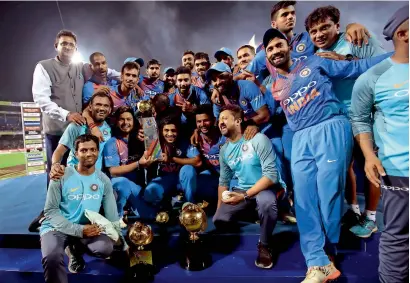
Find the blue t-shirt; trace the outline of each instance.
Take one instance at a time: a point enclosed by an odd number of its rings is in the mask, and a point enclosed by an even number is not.
[[[362,133],[373,133],[375,143],[378,148],[378,157],[381,161],[387,175],[403,177],[409,177],[409,64],[400,64],[395,62],[388,58],[370,69],[359,77],[356,82],[353,89],[352,101],[350,117],[352,124],[353,132],[355,136]]]
[[[329,51],[334,51],[339,54],[344,55],[350,54],[358,58],[363,59],[381,55],[386,53],[381,44],[373,35],[369,39],[369,43],[365,44],[361,47],[354,45],[345,39],[345,34],[341,33],[338,40],[329,48],[325,50],[323,49],[318,49],[317,53]],[[333,87],[335,94],[339,101],[346,105],[347,108],[350,108],[351,99],[353,86],[355,82],[355,79],[336,79],[332,81]]]
[[[162,162],[158,162],[158,174],[159,176],[169,174],[173,174],[178,173],[181,167],[182,166],[174,162],[170,162],[166,163]],[[189,145],[186,141],[176,142],[175,146],[172,145],[170,150],[174,153],[173,157],[183,158],[187,158],[187,153]]]
[[[59,143],[67,147],[70,151],[69,156],[67,160],[67,166],[73,166],[79,163],[75,155],[75,141],[78,136],[85,134],[89,131],[87,125],[79,126],[74,123],[70,123],[68,127],[67,127],[59,141]],[[104,121],[101,126],[98,127],[103,135],[104,141],[99,143],[99,153],[98,158],[95,165],[97,169],[101,169],[103,164],[102,159],[104,146],[107,141],[111,138],[111,129],[108,124]]]
[[[145,77],[144,77],[142,81],[139,85],[140,87],[144,92],[144,94],[151,98],[158,94],[163,93],[164,91],[164,83],[162,80],[158,79],[154,82],[152,82],[149,78]]]
[[[307,57],[313,55],[315,52],[315,47],[313,43],[310,38],[309,34],[307,32],[303,32],[299,34],[295,34],[292,38],[290,43],[292,52],[291,51],[291,56],[294,60],[300,57]],[[249,64],[246,69],[254,74],[258,77],[266,69],[267,61],[265,49],[264,47],[259,46],[260,51],[256,54],[254,58]],[[265,72],[266,75],[261,78],[257,78],[262,82],[265,78],[269,74]]]
[[[243,137],[236,142],[226,142],[220,151],[220,173],[219,186],[229,187],[231,180],[234,176],[238,178],[238,184],[240,189],[247,190],[254,186],[256,182],[264,176],[270,179],[275,184],[281,183],[279,173],[276,167],[276,155],[271,142],[270,139],[263,134],[257,133],[252,139],[247,141]],[[283,183],[281,187],[285,188],[286,187]]]
[[[129,158],[128,144],[128,140],[123,138],[111,137],[106,143],[104,147],[103,153],[105,165],[107,168],[120,166],[125,165],[137,161],[130,157]],[[123,176],[134,182],[136,182],[137,174],[137,170],[128,173]]]
[[[114,80],[107,80],[107,82],[103,83],[98,81],[97,78],[93,77],[85,83],[83,87],[82,97],[83,99],[83,103],[84,105],[88,103],[90,100],[96,89],[98,89],[99,86],[104,85],[110,87],[112,87],[118,85],[118,81]]]
[[[289,127],[293,131],[297,131],[317,124],[338,115],[347,115],[347,108],[336,98],[332,86],[331,79],[350,79],[357,78],[361,74],[374,65],[387,58],[391,54],[387,54],[367,59],[348,61],[338,61],[321,58],[318,56],[311,56],[305,59],[296,60],[292,65],[289,73],[286,77],[277,73],[273,80],[271,88],[271,92],[274,98],[280,102],[282,108],[285,112]]]
[[[202,139],[202,143],[200,143],[201,147],[199,151],[196,146],[191,145],[188,150],[187,157],[189,158],[193,158],[201,154],[202,153],[204,157],[207,161],[215,170],[215,171],[219,173],[220,169],[219,159],[219,155],[221,147],[225,144],[227,138],[221,135],[220,136],[215,144],[208,144],[205,139],[204,139],[202,134],[200,134],[200,138]],[[203,166],[202,170],[206,170],[206,166]],[[219,129],[217,129],[218,131],[219,133]]]
[[[91,223],[85,215],[85,209],[98,213],[103,204],[106,218],[111,221],[118,220],[118,212],[116,212],[116,206],[111,183],[108,177],[97,168],[93,174],[88,176],[80,175],[74,167],[67,167],[63,177],[57,181],[51,180],[50,186],[46,202],[46,209],[51,203],[54,205],[59,205],[59,211],[53,211],[51,215],[44,220],[40,228],[40,235],[55,230],[75,236],[82,237],[82,225]],[[52,195],[55,197],[48,197]]]

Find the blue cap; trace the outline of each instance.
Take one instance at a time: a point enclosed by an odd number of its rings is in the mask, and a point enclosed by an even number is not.
[[[232,73],[232,71],[230,67],[226,64],[222,62],[218,62],[211,66],[209,70],[206,73],[206,80],[209,81],[211,80],[212,74],[216,72],[221,73],[225,72]]]
[[[174,72],[175,74],[175,69],[171,67],[168,67],[164,69],[164,74],[168,73],[169,72]]]
[[[231,56],[232,58],[234,57],[232,52],[229,48],[223,47],[220,50],[216,51],[216,52],[214,56],[217,60],[221,60],[218,58],[223,54],[225,54]]]
[[[392,40],[394,34],[399,26],[404,22],[409,19],[409,5],[406,5],[395,12],[395,14],[390,18],[385,26],[383,31],[383,35],[384,35],[386,40]]]
[[[140,67],[143,67],[144,65],[144,60],[141,58],[134,57],[131,57],[127,58],[124,62],[124,64],[128,62],[137,62],[135,63],[139,64]]]
[[[277,37],[281,38],[285,40],[289,43],[287,37],[281,32],[278,29],[270,28],[265,33],[263,37],[263,45],[265,50],[271,40]]]

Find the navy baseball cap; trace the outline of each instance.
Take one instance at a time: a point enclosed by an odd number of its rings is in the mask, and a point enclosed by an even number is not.
[[[278,37],[285,40],[289,43],[287,37],[281,32],[278,29],[270,28],[265,33],[263,37],[263,45],[265,50],[271,40],[277,37]]]
[[[218,72],[216,73],[221,73],[225,72],[232,73],[232,71],[230,67],[226,64],[222,62],[218,62],[211,66],[209,70],[206,73],[206,79],[207,81],[211,81],[212,75],[213,73]]]
[[[164,74],[168,73],[169,72],[174,72],[175,74],[175,69],[171,67],[168,67],[164,69]]]
[[[383,35],[384,35],[386,40],[392,40],[394,34],[399,26],[404,22],[409,19],[409,5],[406,5],[395,12],[395,14],[390,18],[385,26],[383,31]]]
[[[217,60],[221,60],[219,59],[221,55],[225,54],[232,57],[232,58],[234,57],[232,52],[229,48],[223,47],[215,53],[214,56]]]
[[[143,67],[144,65],[144,60],[141,58],[134,57],[131,57],[127,58],[124,62],[124,64],[128,62],[137,62],[135,63],[139,64],[140,67]]]

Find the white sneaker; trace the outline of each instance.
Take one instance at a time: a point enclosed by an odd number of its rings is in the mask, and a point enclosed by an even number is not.
[[[321,283],[326,282],[326,276],[320,269],[320,267],[316,266],[312,267],[310,267],[307,272],[305,279],[300,283]]]

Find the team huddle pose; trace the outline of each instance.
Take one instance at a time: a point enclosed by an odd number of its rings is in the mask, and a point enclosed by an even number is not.
[[[108,68],[107,57],[99,51],[91,54],[88,63],[72,64],[72,57],[77,48],[77,37],[72,31],[59,31],[55,41],[56,57],[38,62],[33,77],[33,100],[41,106],[47,153],[47,196],[44,211],[30,224],[29,231],[40,231],[45,282],[67,283],[63,256],[69,255],[69,272],[77,273],[84,269],[83,252],[106,259],[116,249],[128,249],[121,230],[127,226],[126,214],[133,214],[138,219],[153,220],[158,212],[170,209],[180,202],[198,202],[206,199],[215,209],[213,220],[217,230],[229,230],[240,220],[248,219],[260,222],[260,237],[257,246],[256,266],[267,269],[273,267],[270,238],[278,220],[297,225],[300,235],[300,245],[308,268],[303,283],[321,283],[336,279],[341,275],[334,262],[342,224],[358,237],[367,238],[377,231],[376,209],[381,194],[384,213],[384,229],[380,240],[379,273],[380,283],[408,282],[408,248],[409,116],[408,112],[409,68],[409,21],[408,6],[401,8],[388,20],[383,32],[385,39],[393,42],[394,52],[387,53],[374,35],[359,23],[348,24],[345,31],[340,30],[340,12],[336,7],[326,6],[315,9],[305,19],[305,32],[295,33],[296,1],[280,1],[271,10],[271,26],[264,34],[263,41],[256,49],[249,45],[240,46],[235,54],[225,46],[214,53],[216,61],[212,63],[207,53],[187,51],[183,53],[180,67],[162,69],[160,61],[131,57],[126,59],[120,71]],[[141,122],[141,104],[150,105],[148,111],[156,120],[161,151],[160,155],[149,154],[144,145],[145,135]],[[100,208],[121,237],[115,242],[85,216],[88,211],[100,212]],[[365,188],[366,206],[361,213],[356,197],[356,189],[359,185]],[[363,183],[359,184],[358,172],[366,176]],[[344,200],[350,208],[344,214]],[[141,75],[145,65],[146,75]]]

